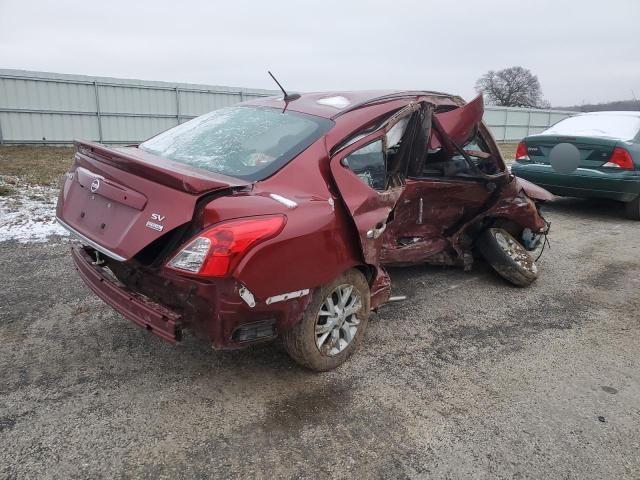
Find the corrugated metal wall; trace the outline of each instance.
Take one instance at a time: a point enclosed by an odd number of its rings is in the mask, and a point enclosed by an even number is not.
[[[110,78],[0,69],[0,143],[25,144],[33,143],[48,144],[69,144],[74,139],[89,139],[109,144],[136,143],[186,120],[206,112],[253,98],[277,94],[279,91]],[[505,142],[517,141],[526,135],[538,132],[575,112],[497,107],[488,106],[484,118],[498,141]]]
[[[279,92],[267,90],[133,80],[0,69],[0,143],[68,143],[77,138],[93,140],[111,144],[138,142],[177,124],[206,112],[253,98],[273,95]]]
[[[490,129],[498,142],[515,142],[529,135],[539,133],[554,124],[563,119],[576,114],[577,112],[554,110],[547,110],[520,108],[506,107],[486,106],[483,119]]]

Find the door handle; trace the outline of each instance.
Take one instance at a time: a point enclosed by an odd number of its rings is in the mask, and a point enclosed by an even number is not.
[[[373,228],[367,231],[367,238],[372,239],[376,239],[380,237],[384,232],[386,229],[386,223],[379,223]]]

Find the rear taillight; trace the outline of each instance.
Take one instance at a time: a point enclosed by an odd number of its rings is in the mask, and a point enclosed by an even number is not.
[[[202,232],[185,246],[167,263],[167,267],[173,270],[204,277],[222,277],[229,274],[246,252],[258,243],[276,235],[281,231],[285,223],[285,217],[281,215],[263,217],[256,217],[234,220],[218,224]]]
[[[630,153],[626,150],[620,147],[615,147],[613,152],[607,163],[604,164],[603,167],[609,167],[627,169],[634,169],[634,164]]]
[[[526,143],[524,142],[520,142],[517,147],[515,157],[516,160],[529,160],[528,152]]]

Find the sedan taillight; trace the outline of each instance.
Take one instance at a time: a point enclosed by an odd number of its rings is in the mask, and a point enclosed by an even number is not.
[[[179,272],[205,277],[223,277],[229,274],[248,250],[260,242],[277,235],[282,229],[285,223],[285,217],[281,215],[246,218],[219,223],[204,231],[184,246],[167,264],[167,268]]]
[[[524,142],[520,142],[517,147],[515,156],[515,160],[529,160],[528,152],[526,143]]]
[[[620,147],[615,147],[612,154],[607,163],[604,164],[603,167],[609,167],[625,169],[634,169],[634,164],[630,153],[626,150]]]

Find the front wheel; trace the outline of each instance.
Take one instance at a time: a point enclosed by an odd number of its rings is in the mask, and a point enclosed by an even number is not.
[[[523,245],[516,240],[513,236],[503,229],[497,228],[489,228],[480,235],[477,242],[477,248],[485,259],[493,268],[498,274],[516,286],[524,287],[530,285],[537,277],[537,267],[533,259]]]
[[[315,290],[311,301],[304,313],[301,321],[283,333],[282,342],[289,355],[298,363],[313,370],[324,371],[334,369],[343,363],[353,354],[364,335],[368,322],[370,303],[369,286],[363,274],[357,270],[350,270],[331,283]]]
[[[630,202],[626,202],[626,212],[627,218],[634,220],[640,220],[640,195]]]

